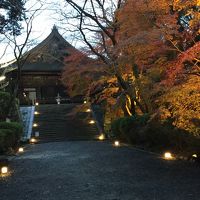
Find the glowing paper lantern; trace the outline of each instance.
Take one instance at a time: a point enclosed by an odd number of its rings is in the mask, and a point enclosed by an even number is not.
[[[95,124],[95,121],[94,120],[90,120],[89,123],[90,124]]]
[[[116,140],[115,142],[114,140],[114,146],[118,147],[119,145],[120,147],[120,142]]]
[[[6,79],[6,77],[4,76],[0,76],[0,81],[2,81]]]
[[[170,160],[174,158],[170,152],[166,152],[164,153],[164,157],[166,160]]]
[[[39,125],[35,123],[34,122],[33,127],[37,127]]]
[[[19,153],[24,152],[24,148],[22,147],[21,146],[18,150]]]
[[[1,173],[3,174],[7,174],[8,172],[8,167],[7,166],[3,166],[2,168],[1,166]]]
[[[31,138],[30,141],[30,143],[36,143],[38,141],[34,138]]]
[[[98,139],[100,140],[104,140],[105,139],[105,135],[104,134],[100,134],[102,135],[99,135]]]
[[[193,158],[197,158],[198,157],[197,154],[193,154],[192,156]]]

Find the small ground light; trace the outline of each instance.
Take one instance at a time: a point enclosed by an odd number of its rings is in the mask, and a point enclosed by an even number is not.
[[[173,157],[171,153],[169,152],[165,152],[164,154],[164,158],[167,160],[169,160],[173,159]]]
[[[37,102],[34,104],[37,106],[40,104]]]
[[[35,110],[34,114],[37,115],[40,113],[36,111]]]
[[[87,109],[86,112],[91,112],[91,109]]]
[[[6,79],[6,76],[0,76],[0,81],[2,81]]]
[[[34,122],[33,127],[37,127],[39,125],[35,123]]]
[[[119,145],[120,147],[120,142],[118,141],[114,141],[114,146],[118,147]]]
[[[3,174],[3,175],[8,173],[8,167],[7,166],[3,166],[2,168],[1,166],[1,174]]]
[[[36,143],[36,139],[35,138],[31,138],[30,141],[30,143]]]
[[[193,158],[197,158],[198,157],[197,154],[193,154],[192,156]]]
[[[88,102],[85,100],[84,103],[85,104]]]
[[[90,124],[94,124],[96,122],[94,120],[90,120],[89,123]]]
[[[24,148],[22,147],[21,146],[18,150],[19,153],[24,152]]]
[[[105,139],[105,135],[104,134],[100,134],[102,135],[99,135],[98,139],[100,140],[104,140]]]

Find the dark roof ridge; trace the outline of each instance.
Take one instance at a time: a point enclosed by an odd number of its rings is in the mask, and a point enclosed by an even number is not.
[[[59,32],[56,26],[54,25],[50,34],[41,42],[30,50],[25,53],[24,55],[28,55],[33,53],[38,50],[39,50],[46,46],[53,37],[57,37],[60,40],[67,46],[70,48],[72,48],[77,49],[71,45],[71,44],[67,42]]]
[[[57,27],[54,25],[50,34],[40,43],[32,49],[26,52],[23,56],[25,62],[22,68],[22,71],[59,71],[63,70],[63,68],[65,64],[63,62],[65,57],[66,57],[77,52],[81,52],[81,51],[77,49],[67,42],[63,37],[58,31]]]

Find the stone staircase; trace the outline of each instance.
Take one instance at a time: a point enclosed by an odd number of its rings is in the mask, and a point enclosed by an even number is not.
[[[34,115],[34,122],[38,125],[37,127],[33,127],[32,134],[34,136],[36,132],[39,132],[39,142],[51,142],[55,141],[74,140],[93,140],[97,138],[98,134],[98,130],[96,124],[89,124],[88,121],[92,118],[91,113],[83,112],[79,112],[75,115],[68,115],[73,112],[73,109],[78,106],[75,104],[61,104],[59,105],[55,104],[52,104],[48,105],[42,105],[36,106],[35,111],[39,113]]]

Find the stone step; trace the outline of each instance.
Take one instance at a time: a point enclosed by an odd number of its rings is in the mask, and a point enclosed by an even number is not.
[[[65,104],[67,105],[61,104],[63,105],[41,105],[36,107],[36,111],[38,111],[40,115],[35,115],[34,119],[34,123],[38,123],[38,127],[33,127],[33,134],[38,131],[40,135],[39,134],[39,138],[40,142],[54,141],[71,140],[91,140],[96,139],[96,138],[98,134],[98,130],[96,126],[96,124],[90,125],[92,124],[88,124],[89,119],[91,119],[91,113],[82,112],[78,113],[75,117],[70,117],[69,114],[74,109],[76,105],[71,104]]]

